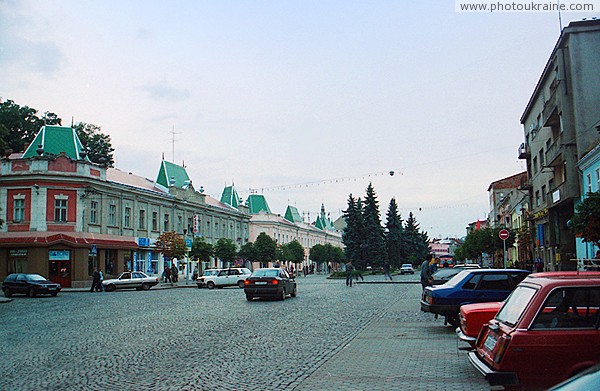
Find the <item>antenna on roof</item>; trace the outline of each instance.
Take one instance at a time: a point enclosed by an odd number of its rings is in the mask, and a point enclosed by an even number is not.
[[[72,129],[74,126],[74,116],[72,116],[71,127]]]
[[[557,0],[558,10],[558,14],[559,24],[560,32],[562,33],[563,28],[561,16],[561,11],[560,0]]]

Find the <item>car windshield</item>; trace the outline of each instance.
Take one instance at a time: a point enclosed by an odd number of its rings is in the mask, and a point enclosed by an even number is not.
[[[279,276],[279,270],[275,269],[261,269],[254,271],[253,276],[260,277],[275,277]]]
[[[445,283],[445,286],[455,286],[463,280],[467,275],[471,274],[471,272],[466,270],[463,270],[457,274]]]
[[[521,316],[530,301],[537,291],[538,290],[525,286],[518,286],[507,299],[495,318],[500,321],[510,326],[514,326]]]
[[[26,279],[30,281],[44,281],[46,280],[43,276],[36,274],[26,275]]]
[[[453,276],[457,274],[463,270],[449,269],[442,269],[440,270],[439,270],[433,274],[433,278],[437,280],[442,279],[448,279]]]
[[[410,264],[404,264],[400,267],[403,268],[410,268],[413,266]]]

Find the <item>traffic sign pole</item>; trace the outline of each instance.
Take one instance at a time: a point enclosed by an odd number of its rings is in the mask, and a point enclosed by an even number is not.
[[[510,235],[509,231],[505,229],[501,229],[498,234],[501,240],[502,238],[503,242],[503,246],[504,264],[504,268],[507,268],[507,260],[506,245],[506,241],[509,237]]]

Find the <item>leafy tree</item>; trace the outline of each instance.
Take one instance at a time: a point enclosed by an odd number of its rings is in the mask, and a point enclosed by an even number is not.
[[[287,244],[290,254],[290,260],[294,263],[301,263],[304,261],[305,257],[305,251],[302,245],[295,239],[293,241]]]
[[[161,252],[163,256],[169,259],[177,258],[180,259],[185,257],[186,251],[186,245],[183,236],[174,231],[165,232],[158,237],[155,244],[157,251]]]
[[[6,150],[7,150],[9,146],[7,141],[9,136],[10,132],[6,126],[4,124],[0,123],[0,156]]]
[[[37,110],[26,106],[21,106],[10,100],[0,101],[0,123],[10,132],[6,135],[2,136],[4,144],[10,149],[15,152],[19,152],[24,151],[25,144],[30,143],[44,124],[51,125],[60,125],[62,121],[56,114],[52,113],[46,112],[42,118],[37,117]]]
[[[483,253],[492,254],[503,251],[504,245],[503,241],[499,237],[499,231],[503,228],[494,228],[488,227],[482,229],[473,231],[468,234],[463,243],[457,250],[459,256],[463,259],[481,260]],[[513,245],[515,241],[516,235],[514,231],[509,230],[510,234],[508,239],[506,241],[506,246],[507,248]],[[498,261],[497,266],[501,266]]]
[[[217,242],[215,246],[215,255],[225,263],[230,263],[235,261],[237,257],[237,249],[235,243],[231,239],[225,238],[220,238]]]
[[[247,242],[242,246],[238,252],[238,256],[242,259],[251,262],[258,260],[258,256],[254,246],[252,242]]]
[[[388,260],[391,266],[399,268],[402,262],[403,242],[404,238],[402,220],[398,211],[398,207],[394,198],[392,198],[388,207],[385,236],[385,242]]]
[[[327,251],[324,245],[320,244],[317,244],[310,248],[309,252],[309,256],[311,260],[319,264],[327,261],[327,256],[326,251]]]
[[[600,192],[589,192],[584,200],[576,206],[574,215],[569,225],[572,231],[575,235],[580,236],[583,241],[593,243],[598,247],[600,247]]]
[[[203,238],[199,237],[195,237],[192,243],[192,248],[190,254],[191,258],[198,259],[201,261],[208,262],[210,261],[210,257],[214,256],[214,248],[211,244],[206,242]]]
[[[113,150],[111,143],[110,136],[103,134],[100,127],[96,125],[79,122],[73,126],[82,144],[88,150],[88,158],[95,163],[105,165],[108,167],[113,167],[114,163]]]
[[[342,249],[333,245],[329,243],[324,244],[326,245],[318,244],[314,245],[310,250],[310,259],[319,264],[341,263],[344,258],[344,253]]]
[[[254,244],[254,249],[255,249],[258,260],[264,265],[269,262],[273,262],[277,260],[277,245],[274,239],[273,239],[264,232],[261,232],[258,236]]]
[[[387,259],[384,237],[384,231],[381,223],[379,207],[376,193],[371,183],[369,183],[366,193],[363,212],[364,220],[364,228],[367,233],[365,236],[366,253],[368,261],[376,265],[382,265]]]

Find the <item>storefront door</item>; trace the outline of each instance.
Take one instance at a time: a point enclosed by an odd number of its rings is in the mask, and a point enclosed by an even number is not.
[[[60,283],[63,288],[67,287],[71,287],[71,260],[54,260],[50,261],[49,274],[49,279],[54,282]]]

